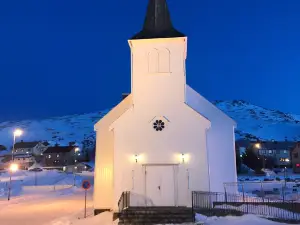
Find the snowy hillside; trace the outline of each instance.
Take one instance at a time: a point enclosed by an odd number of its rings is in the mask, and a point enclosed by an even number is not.
[[[10,147],[12,146],[12,133],[15,128],[20,128],[24,130],[24,134],[21,139],[25,141],[46,140],[54,143],[67,144],[74,141],[80,143],[85,139],[92,143],[94,142],[94,134],[93,127],[96,122],[106,114],[110,110],[106,110],[99,112],[50,118],[42,120],[29,120],[4,122],[0,123],[0,144]],[[265,108],[253,105],[244,101],[215,101],[216,106],[225,112],[237,122],[238,126],[236,133],[237,133],[237,138],[242,137],[257,137],[261,139],[268,139],[283,140],[286,138],[289,140],[300,140],[300,115],[293,115],[274,110],[266,109]]]
[[[10,148],[12,146],[13,132],[14,128],[19,128],[23,130],[24,134],[17,140],[32,141],[44,140],[48,141],[52,144],[58,143],[62,145],[66,145],[70,142],[75,142],[79,144],[84,140],[87,140],[94,143],[94,124],[108,112],[108,109],[100,112],[66,116],[50,118],[41,120],[34,120],[14,121],[4,122],[0,123],[0,143]]]
[[[273,139],[278,141],[287,139],[293,141],[300,140],[300,115],[295,115],[282,112],[275,110],[267,109],[259,106],[253,105],[247,102],[240,100],[236,100],[232,101],[218,101],[214,102],[216,106],[226,113],[237,122],[236,138],[257,138],[265,140],[271,140]]]

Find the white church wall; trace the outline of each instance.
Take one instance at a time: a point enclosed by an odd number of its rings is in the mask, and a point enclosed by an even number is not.
[[[113,171],[114,149],[114,133],[108,129],[110,124],[111,124],[128,109],[132,106],[132,98],[130,94],[129,96],[113,109],[95,125],[96,135],[96,153],[95,166],[94,189],[94,208],[99,209],[111,209],[113,205],[113,177],[114,169]]]
[[[235,182],[237,181],[235,145],[235,140],[234,129],[236,125],[235,122],[215,106],[187,85],[186,90],[186,100],[187,104],[208,118],[211,122],[211,128],[209,129],[207,138],[208,144],[209,159],[211,182],[211,191],[218,192],[224,192],[224,182]]]
[[[209,182],[206,149],[206,130],[210,125],[209,121],[184,104],[177,104],[175,105],[160,105],[148,107],[138,107],[135,105],[118,119],[113,125],[114,139],[114,150],[115,148],[114,161],[115,170],[114,177],[114,207],[117,208],[117,203],[123,191],[131,191],[135,197],[133,201],[137,204],[145,204],[144,198],[150,196],[145,196],[145,165],[152,164],[178,164],[176,173],[177,201],[177,205],[189,205],[191,200],[191,190],[198,190],[209,191]],[[161,131],[157,131],[153,129],[153,121],[157,119],[161,119],[166,123],[166,127]],[[166,188],[170,190],[174,189],[174,183],[170,182]],[[185,153],[185,163],[182,163],[181,153]],[[160,201],[153,204],[163,205],[167,203]],[[148,180],[148,182],[156,182],[154,176],[152,180]],[[138,162],[135,162],[135,155],[138,155]],[[162,168],[161,173],[165,172]]]

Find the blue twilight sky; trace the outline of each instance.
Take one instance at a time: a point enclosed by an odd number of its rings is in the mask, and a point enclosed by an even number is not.
[[[108,108],[120,101],[122,92],[130,92],[130,54],[127,39],[141,29],[148,0],[31,0],[2,0],[0,4],[0,76],[1,82],[0,103],[1,107],[0,120],[13,119],[36,118],[94,111]],[[176,28],[188,35],[187,82],[200,93],[210,100],[218,100],[243,99],[262,106],[300,114],[299,94],[300,80],[300,0],[168,0],[173,22]]]

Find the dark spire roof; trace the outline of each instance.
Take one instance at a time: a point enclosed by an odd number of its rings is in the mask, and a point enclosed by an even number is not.
[[[149,39],[162,38],[166,38],[185,37],[185,35],[174,28],[172,24],[167,4],[166,0],[149,0],[146,17],[144,23],[143,30],[138,33],[131,38],[132,39]]]

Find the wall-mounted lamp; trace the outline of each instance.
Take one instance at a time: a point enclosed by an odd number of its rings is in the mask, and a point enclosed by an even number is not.
[[[135,161],[137,164],[139,157],[139,156],[137,154],[133,157],[135,157]]]
[[[185,163],[185,159],[186,157],[184,153],[182,153],[181,156],[182,163]]]

